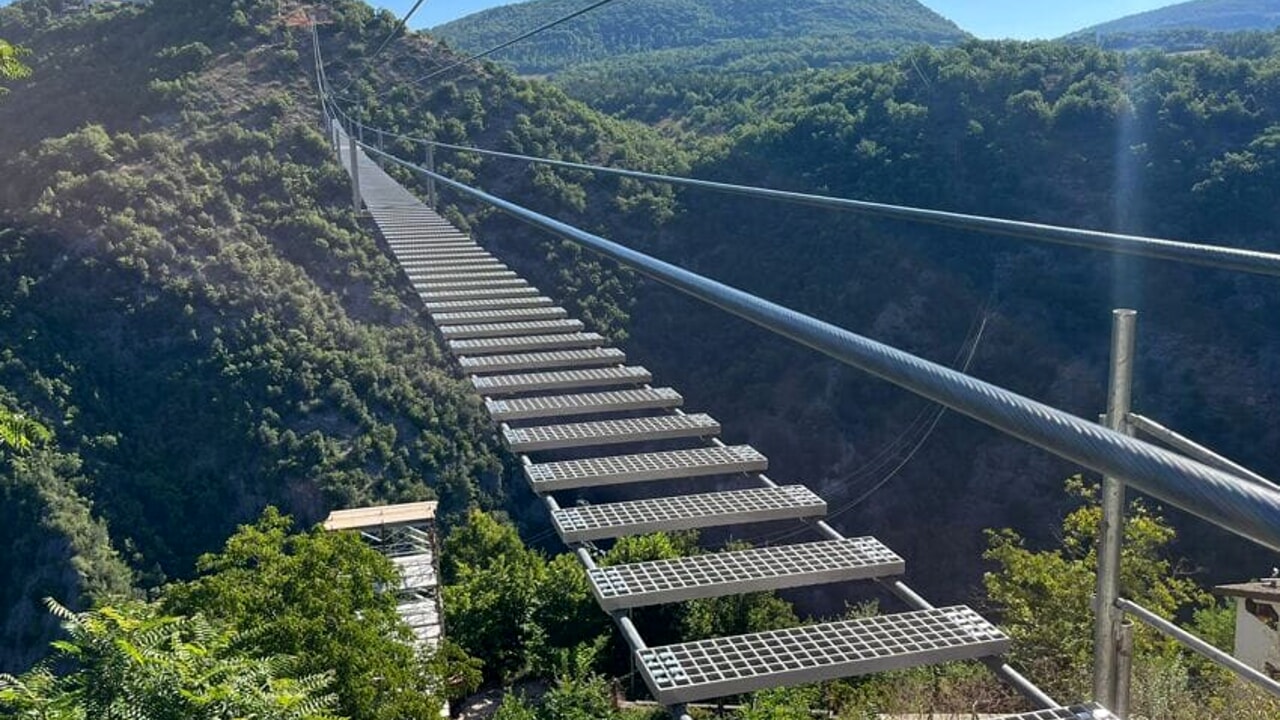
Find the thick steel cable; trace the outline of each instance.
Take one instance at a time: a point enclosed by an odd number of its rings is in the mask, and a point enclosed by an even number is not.
[[[417,85],[475,61],[486,57],[543,32],[615,1],[616,0],[597,0],[597,2],[551,21],[481,52],[469,56],[414,80],[410,84]],[[380,97],[393,91],[395,87],[374,95]]]
[[[657,259],[436,173],[361,143],[369,153],[428,176],[447,187],[496,208],[524,222],[571,241],[693,297],[975,419],[1072,462],[1101,473],[1124,479],[1136,489],[1268,548],[1280,552],[1280,493],[1253,485],[1234,476],[1113,431],[1060,410],[750,294]]]
[[[912,222],[1101,251],[1118,253],[1270,276],[1280,277],[1280,254],[1236,248],[1121,234],[866,201],[823,195],[781,190],[599,166],[458,145],[387,132],[386,137],[463,152],[648,181],[695,188],[733,195],[753,197]]]

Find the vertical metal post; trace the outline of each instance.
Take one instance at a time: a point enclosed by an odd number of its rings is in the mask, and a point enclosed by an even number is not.
[[[1130,711],[1131,685],[1134,645],[1134,626],[1133,621],[1123,617],[1121,612],[1121,619],[1118,624],[1117,651],[1117,670],[1115,689],[1115,703],[1112,709],[1114,714],[1121,720],[1128,720]]]
[[[433,210],[437,209],[437,193],[435,180],[433,176],[427,175],[427,185],[428,201],[429,207]],[[434,145],[428,143],[425,147],[425,168],[431,173],[435,173],[434,149]]]
[[[378,139],[378,150],[381,152],[385,152],[384,143],[384,131],[380,128],[377,129]],[[378,155],[377,162],[379,166],[385,168],[385,164],[382,156]]]
[[[1124,485],[1122,479],[1104,475],[1102,490],[1102,516],[1097,557],[1097,573],[1094,639],[1094,699],[1111,710],[1116,706],[1117,631],[1121,614],[1116,605],[1119,594],[1119,578],[1124,520]],[[1119,309],[1113,312],[1109,385],[1106,424],[1111,430],[1132,435],[1132,430],[1128,418],[1131,402],[1137,314],[1135,310]]]
[[[357,133],[357,138],[360,143],[364,143],[364,128],[363,124],[357,121],[356,123]]]
[[[354,210],[358,214],[361,212],[362,204],[360,185],[358,155],[358,146],[356,141],[348,136],[350,171],[352,182],[352,197]]]

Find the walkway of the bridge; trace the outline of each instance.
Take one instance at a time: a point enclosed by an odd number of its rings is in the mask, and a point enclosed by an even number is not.
[[[683,398],[674,388],[655,386],[651,374],[582,323],[419,200],[360,152],[358,170],[360,194],[381,236],[423,301],[436,330],[485,403],[508,448],[520,455],[528,483],[547,502],[555,530],[587,565],[590,585],[602,609],[619,619],[631,608],[744,593],[900,576],[905,561],[871,536],[703,554],[671,560],[597,567],[582,544],[651,532],[710,528],[779,520],[811,520],[825,515],[826,501],[802,485],[777,485],[765,475],[768,459],[752,447],[721,442],[719,423],[708,414],[683,412]],[[669,706],[771,688],[1006,653],[1010,641],[1000,630],[967,607],[956,605],[654,647],[632,636],[636,665],[655,700]],[[624,486],[644,499],[560,506],[553,495]],[[1095,707],[1073,707],[1010,716],[1010,720],[1102,720],[1114,717]],[[693,480],[714,487],[735,482],[740,488],[672,495],[661,492],[665,482]],[[338,154],[350,172],[347,137],[337,129]]]

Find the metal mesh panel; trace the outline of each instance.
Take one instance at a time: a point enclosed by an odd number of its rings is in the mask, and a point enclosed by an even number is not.
[[[467,273],[481,271],[499,271],[510,270],[506,265],[495,259],[488,259],[478,256],[473,258],[453,258],[437,259],[433,258],[421,259],[399,259],[400,264],[405,270],[407,274],[420,274]]]
[[[553,301],[549,298],[544,296],[527,296],[520,297],[503,297],[466,299],[453,301],[433,302],[425,303],[429,313],[447,313],[477,310],[491,310],[509,308],[539,307],[552,305]]]
[[[711,553],[689,557],[600,568],[589,571],[589,579],[598,602],[607,611],[704,598],[897,575],[905,571],[905,561],[874,538],[864,537],[804,544],[754,548],[742,551]]]
[[[551,319],[545,320],[459,325],[444,327],[440,329],[443,336],[451,339],[496,337],[580,332],[584,327],[581,321],[574,319]]]
[[[493,281],[506,281],[519,280],[518,284],[523,284],[525,280],[517,278],[515,271],[503,270],[484,270],[476,272],[457,272],[435,273],[420,270],[406,269],[406,273],[415,284],[424,284],[435,287],[471,286],[472,283],[487,283]]]
[[[495,372],[529,370],[566,367],[584,367],[621,364],[626,358],[625,353],[615,348],[591,348],[593,349],[550,352],[524,353],[519,354],[467,357],[459,357],[459,363],[463,372],[468,375],[483,372]]]
[[[1115,715],[1098,705],[1092,704],[1067,708],[1061,708],[1036,711],[1014,715],[1002,716],[994,720],[1119,720]]]
[[[553,524],[564,541],[568,543],[614,538],[638,534],[820,516],[826,513],[826,502],[803,486],[793,485],[690,495],[664,497],[625,502],[563,508],[552,513]]]
[[[677,407],[683,403],[683,398],[672,388],[651,388],[570,395],[547,396],[506,400],[486,400],[486,407],[494,420],[500,421],[540,418]]]
[[[714,436],[720,432],[720,424],[707,414],[694,414],[620,419],[568,424],[548,425],[520,428],[503,428],[504,439],[512,450],[526,452],[531,451],[692,437]]]
[[[431,303],[449,301],[526,296],[536,296],[540,293],[535,287],[508,287],[501,288],[462,289],[450,290],[434,290],[421,292],[421,296],[426,302]]]
[[[496,396],[563,389],[617,385],[638,385],[652,382],[652,374],[644,367],[615,367],[606,368],[474,377],[470,380],[475,388],[485,395]]]
[[[411,278],[415,287],[432,291],[443,290],[441,291],[517,287],[530,287],[527,281],[520,278],[512,277],[513,278],[481,279],[454,279],[438,281]]]
[[[432,318],[433,322],[439,326],[465,325],[475,323],[485,323],[508,322],[554,319],[567,317],[567,311],[561,307],[543,307],[541,308],[515,308],[445,313],[433,313]]]
[[[408,590],[430,588],[437,586],[438,582],[434,566],[432,554],[417,554],[392,558],[392,562],[396,565],[401,575],[401,590]]]
[[[448,341],[449,347],[455,354],[474,355],[506,353],[528,350],[561,349],[572,349],[596,347],[604,344],[606,338],[596,333],[577,333],[495,338],[485,338]]]
[[[571,489],[744,472],[762,472],[767,469],[768,462],[766,457],[750,446],[740,445],[591,458],[567,461],[526,465],[525,474],[535,491],[540,493]]]
[[[808,683],[907,667],[1001,654],[1008,649],[1008,637],[967,607],[958,606],[713,639],[647,649],[637,653],[643,675],[657,701],[667,704],[682,703],[781,686]]]

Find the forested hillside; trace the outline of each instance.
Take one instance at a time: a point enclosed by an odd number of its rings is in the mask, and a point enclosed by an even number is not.
[[[510,490],[479,399],[449,372],[410,287],[350,213],[348,184],[319,129],[308,30],[285,28],[274,2],[159,2],[74,12],[59,0],[25,0],[0,11],[5,38],[29,49],[33,76],[0,100],[0,204],[4,228],[0,233],[0,378],[4,406],[26,412],[53,430],[55,443],[24,458],[4,458],[3,586],[0,590],[0,670],[22,668],[41,648],[53,624],[40,600],[50,595],[71,603],[189,575],[196,555],[219,546],[232,530],[272,502],[309,524],[333,508],[368,502],[439,498],[446,526],[476,502],[499,507]],[[431,111],[400,100],[383,108],[456,142],[485,141],[484,131],[525,138],[528,149],[612,161],[596,149],[606,147],[624,161],[651,154],[642,133],[600,118],[551,89],[484,74],[433,88]],[[338,68],[393,28],[394,18],[353,2],[338,2],[323,33],[325,49]],[[536,174],[508,176],[510,189],[553,202],[584,193],[577,184]],[[664,215],[662,194],[637,189],[616,222],[655,227]],[[588,315],[615,329],[626,315],[604,288],[579,293]],[[412,72],[431,66],[441,50],[419,38],[394,57]]]
[[[964,31],[914,0],[756,0],[746,4],[732,0],[659,0],[655,2],[614,4],[552,29],[493,57],[524,74],[554,73],[592,61],[637,61],[666,67],[676,63],[727,66],[731,69],[814,67],[875,59],[909,44],[950,44],[965,37]],[[432,29],[432,34],[465,51],[476,52],[580,8],[573,0],[533,0],[478,12]],[[682,53],[648,56],[650,52],[683,49]]]
[[[1147,33],[1167,30],[1192,29],[1220,32],[1230,32],[1250,30],[1270,31],[1280,26],[1280,6],[1270,0],[1192,0],[1131,15],[1084,29],[1076,33],[1085,37],[1130,33]]]
[[[658,112],[705,134],[706,151],[693,166],[694,176],[894,203],[1275,250],[1280,160],[1279,36],[1243,55],[1126,55],[1054,43],[969,43],[952,50],[923,50],[895,63],[755,83],[739,81],[729,103],[659,107]],[[1280,353],[1275,286],[1268,280],[967,234],[689,190],[680,197],[687,209],[662,240],[645,246],[662,256],[905,349],[951,364],[986,318],[972,373],[1091,418],[1102,410],[1110,308],[1129,304],[1142,311],[1138,408],[1272,476],[1280,471],[1265,449],[1280,440],[1272,382]],[[915,580],[943,599],[961,599],[980,570],[981,528],[1013,524],[1042,541],[1059,503],[1058,482],[1071,468],[951,415],[930,434],[928,404],[656,288],[644,294],[633,315],[633,348],[689,394],[691,405],[710,407],[728,420],[730,436],[750,441],[777,460],[779,476],[820,485],[844,530],[876,533],[909,553]],[[1211,580],[1249,576],[1264,559],[1247,546],[1188,522],[1185,551]]]

